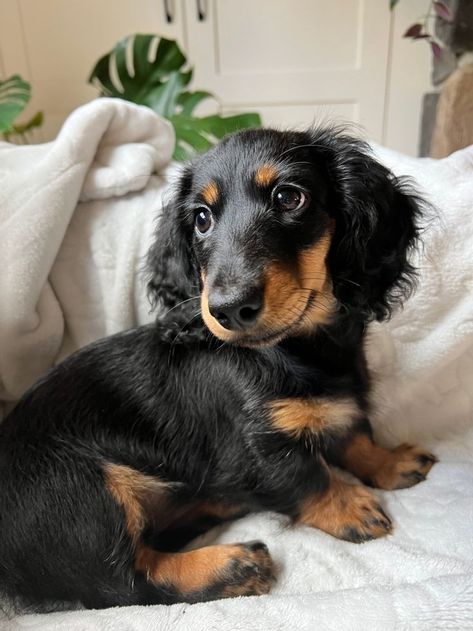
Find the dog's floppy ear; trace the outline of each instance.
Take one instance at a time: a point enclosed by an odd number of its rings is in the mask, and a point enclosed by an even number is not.
[[[172,200],[164,206],[155,234],[155,240],[148,253],[147,261],[148,275],[148,297],[153,308],[157,308],[157,320],[169,334],[170,339],[175,339],[178,334],[183,342],[189,337],[201,337],[203,326],[200,316],[199,281],[190,246],[193,231],[186,224],[183,214],[183,203],[190,190],[192,183],[192,167],[187,167],[182,173]]]
[[[397,178],[371,156],[369,148],[364,142],[336,133],[322,143],[316,138],[313,143],[324,144],[328,151],[329,185],[332,191],[329,209],[335,220],[335,230],[328,258],[329,267],[333,280],[334,294],[344,308],[351,312],[357,312],[363,320],[382,320],[390,317],[393,308],[410,295],[415,283],[415,271],[408,259],[409,251],[416,243],[419,233],[419,221],[424,203],[405,180]]]

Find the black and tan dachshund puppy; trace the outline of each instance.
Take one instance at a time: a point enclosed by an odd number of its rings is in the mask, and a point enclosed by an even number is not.
[[[161,306],[156,323],[120,333],[82,349],[57,366],[28,391],[0,428],[0,585],[5,593],[27,602],[74,601],[93,608],[135,604],[189,602],[268,592],[274,577],[273,564],[266,545],[258,541],[178,551],[191,537],[216,523],[254,511],[276,511],[341,539],[359,543],[391,533],[391,524],[374,493],[363,485],[345,483],[331,466],[348,469],[366,485],[388,490],[409,487],[424,479],[436,458],[408,444],[389,451],[374,442],[369,421],[369,380],[363,347],[367,322],[386,319],[412,288],[414,272],[407,257],[418,236],[422,203],[412,190],[371,157],[366,145],[335,130],[314,129],[307,132],[247,131],[231,136],[184,168],[174,200],[165,208],[149,258],[151,298]]]

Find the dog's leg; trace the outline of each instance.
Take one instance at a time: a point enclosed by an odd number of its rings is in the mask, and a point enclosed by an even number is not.
[[[301,504],[297,522],[317,528],[338,538],[357,543],[388,535],[391,530],[391,522],[384,512],[377,498],[372,492],[360,485],[354,485],[346,483],[335,475],[327,467],[328,483],[326,488],[323,492],[307,497]]]
[[[167,552],[177,551],[182,548],[197,537],[227,521],[239,518],[248,513],[248,509],[243,506],[240,506],[219,502],[202,501],[197,503],[184,512],[164,530],[154,534],[148,539],[152,547]]]
[[[233,545],[218,545],[206,547],[187,552],[173,553],[161,553],[143,545],[138,545],[135,560],[135,570],[144,576],[151,585],[166,594],[169,602],[198,602],[229,597],[264,594],[268,592],[274,579],[274,567],[267,548],[263,543],[257,541]]]
[[[367,485],[378,488],[390,490],[410,487],[426,479],[428,473],[437,460],[435,456],[417,447],[407,444],[403,444],[392,450],[381,447],[374,442],[369,425],[366,421],[362,427],[362,431],[355,431],[338,449],[334,460],[338,465],[352,473]]]
[[[273,579],[273,563],[266,546],[258,541],[233,545],[219,545],[206,547],[187,552],[163,552],[154,549],[143,541],[143,536],[148,525],[156,520],[160,521],[169,519],[169,513],[176,509],[172,497],[172,484],[167,484],[154,477],[144,475],[133,469],[121,465],[107,464],[105,468],[107,489],[123,509],[125,526],[134,552],[134,568],[137,575],[134,588],[140,604],[187,602],[196,602],[234,596],[263,594],[269,592]],[[211,513],[222,518],[234,515],[238,509],[229,505],[200,502],[181,512],[175,523],[187,518],[190,522],[202,515]],[[160,540],[159,533],[155,541],[159,546]],[[172,530],[173,520],[168,524]]]

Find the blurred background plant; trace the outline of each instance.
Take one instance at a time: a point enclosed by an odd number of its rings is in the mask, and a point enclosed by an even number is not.
[[[24,143],[29,141],[28,135],[31,130],[40,126],[43,121],[43,116],[42,112],[37,112],[29,121],[22,123],[18,123],[17,118],[23,112],[31,98],[31,87],[29,83],[24,80],[18,75],[14,75],[0,82],[0,134],[3,140]]]
[[[434,56],[437,60],[442,56],[443,48],[437,37],[434,35],[435,22],[439,20],[450,24],[453,20],[453,15],[451,9],[443,2],[439,0],[431,0],[426,14],[408,28],[404,34],[404,37],[414,40],[425,40],[430,46]],[[393,9],[399,2],[399,0],[390,0],[390,8]]]
[[[208,99],[217,99],[214,95],[203,90],[191,91],[187,89],[192,79],[193,71],[188,65],[186,57],[176,41],[159,37],[151,34],[136,34],[127,37],[118,42],[111,51],[99,59],[89,77],[89,82],[99,89],[101,96],[121,98],[150,108],[171,122],[176,134],[176,144],[174,154],[175,160],[184,160],[190,157],[196,152],[206,151],[225,135],[241,129],[262,126],[259,114],[251,112],[224,116],[218,113],[206,116],[196,116],[195,109]]]

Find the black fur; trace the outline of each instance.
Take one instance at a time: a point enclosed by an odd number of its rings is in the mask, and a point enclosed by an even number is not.
[[[51,600],[80,601],[88,607],[175,601],[180,597],[133,574],[133,545],[125,526],[124,512],[105,488],[103,463],[119,463],[173,484],[173,506],[182,507],[199,500],[231,503],[252,510],[273,510],[295,517],[305,497],[324,490],[328,477],[322,459],[336,460],[337,446],[348,438],[327,432],[323,439],[294,440],[270,426],[267,404],[280,397],[354,397],[363,413],[351,431],[369,431],[369,378],[364,361],[363,342],[366,324],[373,319],[384,320],[413,287],[413,272],[407,254],[416,241],[421,203],[415,192],[372,158],[366,145],[332,129],[305,132],[247,131],[232,136],[185,168],[173,202],[164,211],[149,258],[151,300],[161,308],[156,324],[134,329],[92,344],[68,358],[30,389],[0,428],[0,587],[11,596],[20,596],[35,604]],[[301,250],[315,243],[326,226],[327,215],[336,225],[327,261],[338,309],[330,322],[306,334],[286,337],[275,346],[255,349],[221,343],[207,330],[200,315],[200,273],[203,269],[214,282],[256,283],[268,260],[294,261]],[[268,201],[269,191],[260,191],[251,180],[257,164],[276,161],[281,179],[304,186],[311,194],[310,206],[298,216],[278,216]],[[213,237],[205,241],[196,237],[193,224],[200,191],[210,178],[217,182],[221,196],[214,212],[220,224]],[[146,534],[160,547],[159,531]],[[216,597],[210,592],[198,598]]]

